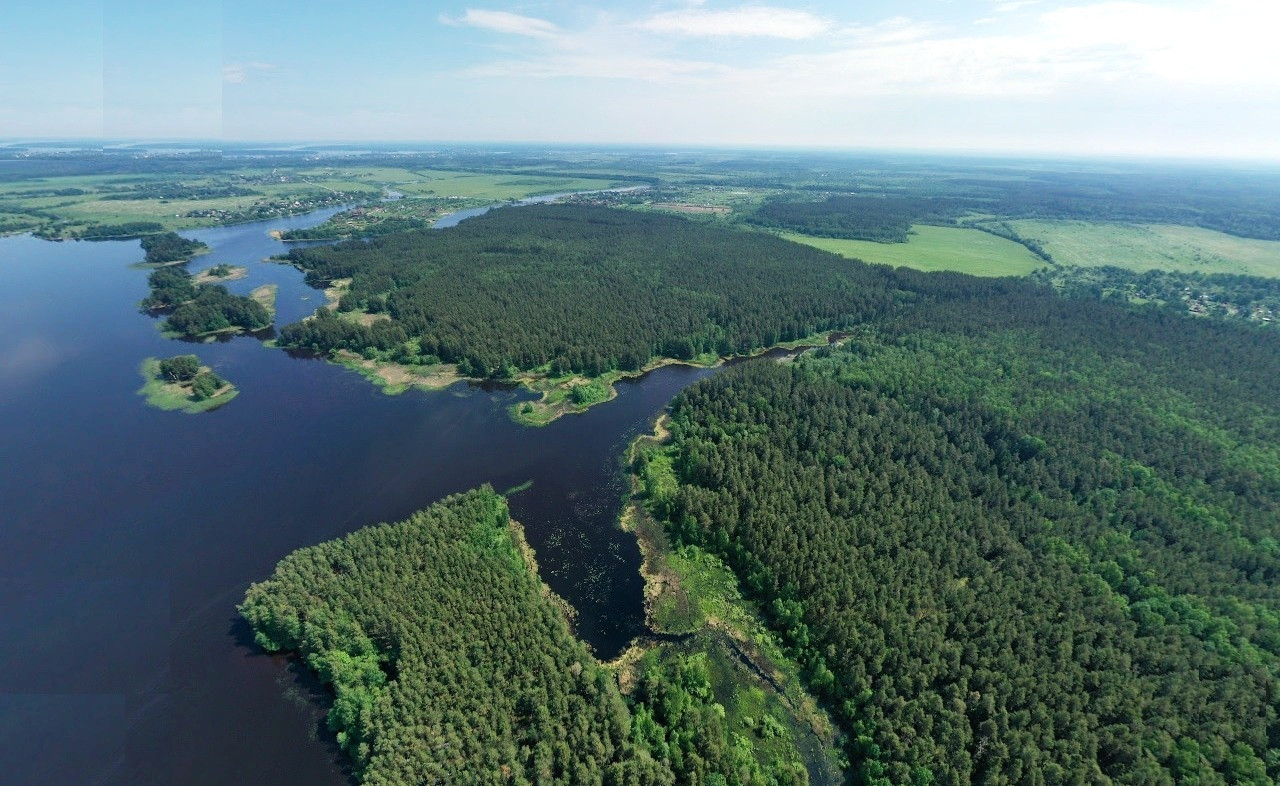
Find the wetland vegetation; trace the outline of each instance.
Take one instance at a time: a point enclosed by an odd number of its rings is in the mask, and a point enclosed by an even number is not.
[[[609,669],[599,664],[573,635],[562,604],[538,578],[532,556],[502,497],[486,488],[445,499],[404,522],[368,527],[339,540],[301,549],[282,561],[269,581],[251,586],[240,609],[264,649],[297,652],[335,693],[327,721],[361,783],[417,784],[426,780],[566,784],[662,784],[685,783],[807,784],[807,773],[785,746],[778,753],[727,727],[728,716],[713,687],[711,666],[705,654],[679,654],[645,661],[626,699]],[[765,714],[754,737],[770,741],[786,732]]]

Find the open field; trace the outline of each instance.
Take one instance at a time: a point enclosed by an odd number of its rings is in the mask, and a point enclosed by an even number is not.
[[[601,189],[629,185],[628,183],[607,179],[529,176],[525,175],[491,174],[423,169],[409,171],[406,180],[396,182],[395,189],[409,195],[445,197],[499,201],[552,193]]]
[[[915,225],[907,243],[887,243],[819,237],[787,232],[779,233],[783,238],[868,262],[908,267],[926,271],[950,270],[982,276],[1024,276],[1044,263],[1024,247],[1009,240],[972,229]]]
[[[168,230],[206,227],[309,211],[320,207],[377,198],[386,187],[410,195],[459,200],[462,207],[550,193],[608,188],[628,184],[611,178],[575,177],[469,172],[393,167],[291,167],[269,168],[254,166],[200,174],[81,175],[32,178],[0,184],[0,233],[43,229],[56,236],[71,236],[91,225],[151,221]]]
[[[1203,228],[1161,224],[1128,224],[1069,221],[1018,220],[1009,222],[1021,236],[1038,241],[1058,264],[1091,267],[1109,265],[1140,272],[1153,269],[1190,272],[1243,274],[1268,277],[1280,277],[1280,242],[1242,238]]]

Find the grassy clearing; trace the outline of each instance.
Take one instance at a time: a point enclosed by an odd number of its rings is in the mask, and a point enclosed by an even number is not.
[[[1280,277],[1280,242],[1241,238],[1206,229],[1176,225],[1099,223],[1078,221],[1019,220],[1009,222],[1021,236],[1040,242],[1058,264],[1084,267],[1115,266],[1138,272],[1154,269],[1189,272],[1242,274],[1269,277]]]
[[[160,372],[160,362],[158,358],[150,357],[141,362],[140,371],[145,383],[136,393],[145,397],[147,405],[166,411],[179,411],[189,414],[196,414],[213,410],[225,405],[238,395],[238,389],[229,383],[208,399],[198,400],[193,396],[190,384],[170,382],[162,378]],[[210,367],[202,366],[199,371],[204,372],[210,371]]]
[[[267,311],[272,321],[274,321],[275,315],[275,304],[278,292],[278,285],[274,284],[265,284],[254,289],[250,292],[249,297],[261,304]]]
[[[368,360],[354,353],[344,350],[337,353],[330,359],[362,375],[388,395],[397,395],[414,388],[427,391],[444,389],[464,379],[457,373],[456,366],[449,364],[438,364],[430,366],[412,366]]]
[[[550,177],[522,175],[488,174],[439,170],[413,170],[410,174],[412,180],[397,182],[394,189],[408,195],[499,201],[527,198],[531,196],[563,192],[605,189],[629,184],[610,179]]]
[[[1044,262],[1018,243],[974,229],[915,225],[907,243],[883,243],[812,236],[789,232],[778,233],[784,238],[866,262],[908,267],[926,271],[950,270],[981,276],[1022,276],[1042,266]]]
[[[249,272],[249,268],[242,266],[230,266],[230,271],[225,275],[220,276],[214,274],[214,270],[219,266],[201,271],[192,278],[194,284],[199,285],[213,283],[220,284],[245,278]]]

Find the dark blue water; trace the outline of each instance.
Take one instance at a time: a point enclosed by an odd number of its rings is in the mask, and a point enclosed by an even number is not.
[[[58,243],[11,236],[0,240],[0,662],[0,772],[5,783],[73,784],[228,783],[337,784],[346,782],[320,726],[323,697],[302,671],[249,645],[234,608],[251,581],[267,578],[281,556],[378,521],[398,520],[440,498],[487,482],[501,490],[532,479],[535,485],[512,499],[512,514],[524,524],[548,583],[579,610],[579,633],[606,658],[642,631],[642,586],[636,541],[615,527],[624,487],[619,462],[622,449],[682,387],[711,372],[673,365],[621,386],[617,400],[537,430],[512,424],[504,408],[528,394],[457,386],[447,391],[387,396],[355,374],[322,361],[294,358],[248,337],[194,346],[163,339],[154,320],[135,308],[147,289],[138,242]],[[259,261],[284,249],[267,231],[315,224],[332,210],[309,216],[189,233],[214,247],[191,264],[193,271],[220,262],[247,265],[252,274],[230,286],[241,293],[268,282],[279,284],[278,319],[299,319],[324,301],[293,268]],[[242,390],[238,398],[219,410],[195,416],[154,410],[137,395],[143,358],[193,351]]]

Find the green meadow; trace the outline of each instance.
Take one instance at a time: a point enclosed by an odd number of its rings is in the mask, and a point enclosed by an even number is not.
[[[1115,266],[1138,272],[1154,269],[1188,272],[1240,274],[1280,278],[1280,242],[1236,237],[1212,230],[1178,225],[1101,223],[1078,221],[1019,220],[1009,222],[1022,237],[1038,241],[1058,264],[1084,267]]]
[[[973,229],[920,225],[915,225],[907,243],[889,243],[820,237],[788,232],[779,233],[786,239],[868,262],[907,267],[927,271],[950,270],[982,276],[1024,276],[1044,263],[1024,247],[1012,241]]]

